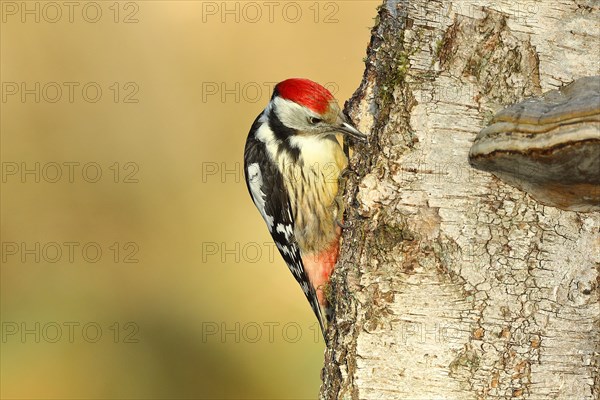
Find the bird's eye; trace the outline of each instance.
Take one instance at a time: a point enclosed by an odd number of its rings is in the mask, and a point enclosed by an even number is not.
[[[318,123],[322,122],[322,119],[314,117],[309,117],[309,122],[314,125],[314,124],[318,124]]]

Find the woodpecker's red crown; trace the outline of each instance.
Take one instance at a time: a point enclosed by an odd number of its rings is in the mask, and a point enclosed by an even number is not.
[[[306,107],[319,114],[323,114],[328,111],[331,102],[335,100],[332,94],[326,88],[315,82],[307,79],[299,78],[291,78],[278,83],[275,87],[275,92],[282,98],[289,100]]]

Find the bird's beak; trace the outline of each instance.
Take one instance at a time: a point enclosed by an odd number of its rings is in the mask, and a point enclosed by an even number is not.
[[[363,143],[368,143],[368,137],[357,129],[350,123],[345,120],[345,118],[338,123],[337,129],[341,134],[347,135],[353,139]]]

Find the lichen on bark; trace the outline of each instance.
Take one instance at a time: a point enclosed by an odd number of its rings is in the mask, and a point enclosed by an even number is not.
[[[470,167],[467,155],[474,137],[499,108],[586,75],[598,75],[600,67],[589,60],[589,51],[600,43],[600,30],[593,22],[593,13],[600,11],[596,3],[558,3],[549,5],[531,1],[517,6],[508,0],[472,2],[472,7],[447,1],[387,1],[379,8],[378,23],[373,29],[362,83],[345,108],[361,130],[370,133],[370,145],[356,148],[351,161],[346,197],[346,220],[350,227],[344,231],[341,255],[332,283],[335,306],[335,318],[323,370],[322,398],[441,398],[450,399],[525,398],[529,399],[568,398],[594,399],[600,392],[599,362],[600,344],[600,214],[567,212],[539,204],[524,193]]]

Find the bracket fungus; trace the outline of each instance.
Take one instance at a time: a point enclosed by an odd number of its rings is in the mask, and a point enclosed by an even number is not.
[[[496,114],[491,124],[478,134],[469,153],[470,164],[478,169],[490,172],[503,181],[526,192],[541,203],[565,210],[585,212],[600,211],[600,76],[581,78],[560,89],[547,92],[538,98],[534,98],[512,105]]]

